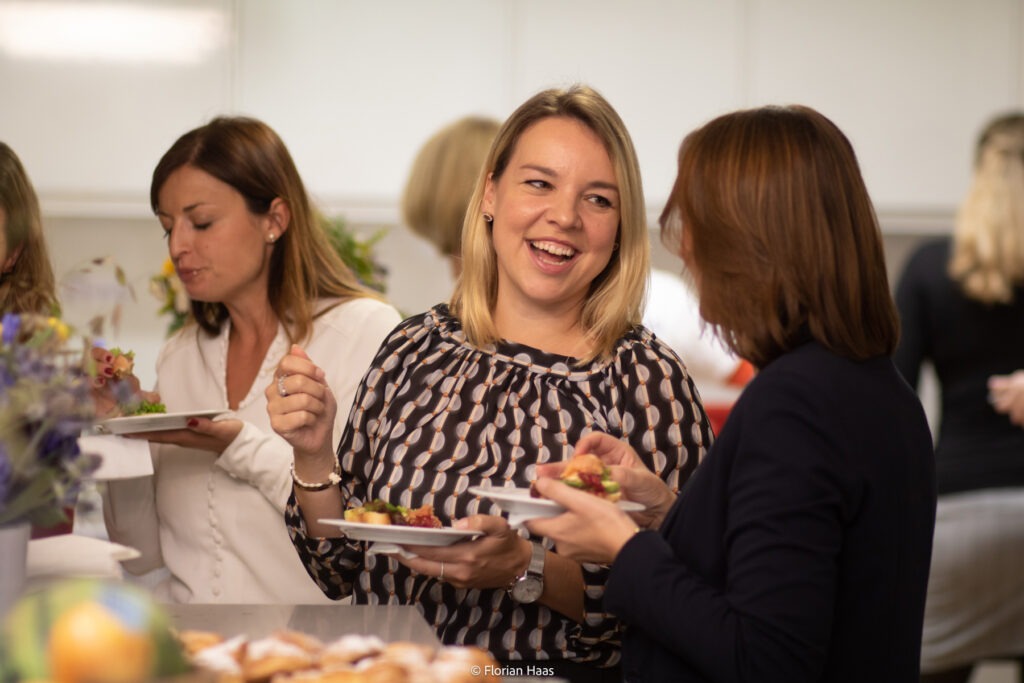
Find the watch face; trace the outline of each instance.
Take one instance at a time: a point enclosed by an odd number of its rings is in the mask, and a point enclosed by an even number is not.
[[[521,603],[527,604],[535,602],[539,599],[543,591],[543,582],[539,576],[527,575],[516,582],[512,589],[511,594],[514,600]]]

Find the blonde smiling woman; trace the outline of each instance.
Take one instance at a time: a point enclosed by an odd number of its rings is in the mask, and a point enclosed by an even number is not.
[[[352,593],[357,603],[416,604],[444,643],[486,647],[503,665],[535,665],[576,682],[619,681],[620,623],[601,606],[607,568],[577,563],[554,552],[542,538],[511,529],[494,502],[468,492],[473,485],[529,487],[539,463],[568,459],[578,438],[594,430],[607,431],[634,445],[644,462],[674,490],[681,486],[711,443],[712,435],[692,382],[677,356],[639,324],[650,256],[638,164],[628,133],[610,104],[590,87],[543,91],[522,104],[499,130],[479,175],[462,231],[462,275],[451,302],[406,320],[384,343],[361,387],[340,444],[330,434],[335,405],[318,372],[319,356],[296,349],[278,368],[284,391],[276,382],[266,389],[272,425],[294,446],[295,490],[286,517],[297,550],[321,589],[334,598]],[[442,548],[414,548],[415,558],[373,555],[317,520],[377,498],[411,508],[431,505],[443,524],[483,532],[482,538]]]

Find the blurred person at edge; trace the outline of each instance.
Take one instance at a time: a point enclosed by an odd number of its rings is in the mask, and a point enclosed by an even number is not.
[[[0,313],[34,313],[44,315],[59,315],[60,308],[56,292],[55,278],[44,234],[38,198],[30,179],[18,156],[10,146],[0,141]],[[48,527],[33,526],[31,533],[33,539],[72,532],[74,506],[66,508],[67,520]]]
[[[475,485],[529,487],[538,464],[570,458],[576,440],[597,429],[629,442],[670,491],[681,486],[711,443],[712,435],[690,377],[676,354],[639,324],[650,250],[638,163],[628,132],[610,104],[591,87],[578,86],[543,91],[523,103],[502,126],[480,171],[463,225],[463,271],[451,301],[409,319],[384,343],[362,385],[337,450],[330,433],[336,403],[319,376],[317,354],[297,348],[280,363],[276,381],[266,389],[272,425],[295,446],[295,490],[286,517],[295,545],[311,575],[332,598],[352,593],[356,603],[416,605],[444,643],[475,645],[488,649],[504,666],[542,666],[545,673],[585,682],[620,681],[620,625],[601,605],[607,567],[568,560],[539,538],[511,528],[494,501],[468,492]],[[344,509],[378,498],[412,508],[430,504],[443,524],[485,532],[481,538],[444,547],[409,546],[415,557],[372,555],[317,519],[341,517]]]
[[[555,540],[558,551],[579,560],[612,563],[603,606],[626,623],[622,662],[626,681],[911,683],[918,680],[921,630],[935,510],[934,464],[930,434],[922,406],[890,360],[898,338],[898,316],[889,291],[879,227],[851,145],[834,123],[810,108],[795,106],[738,111],[716,118],[686,137],[679,152],[678,176],[661,219],[663,235],[678,251],[694,278],[706,320],[738,355],[759,369],[741,395],[714,446],[678,497],[641,463],[628,443],[597,432],[578,442],[577,452],[595,453],[611,465],[625,497],[647,505],[634,519],[612,504],[554,481],[560,465],[543,467],[537,490],[570,510],[560,516],[526,523],[532,533]]]
[[[401,208],[404,221],[417,234],[431,242],[448,261],[453,278],[457,279],[461,272],[461,237],[464,220],[480,170],[501,124],[499,120],[478,116],[468,116],[453,122],[439,130],[427,140],[416,155],[402,195]]]
[[[157,595],[175,602],[296,604],[328,601],[308,578],[291,545],[282,517],[291,489],[292,446],[271,430],[263,389],[292,343],[301,342],[322,359],[323,379],[346,407],[381,341],[401,321],[397,312],[360,283],[331,247],[288,150],[276,132],[261,121],[242,117],[220,117],[181,136],[161,158],[153,173],[149,200],[168,241],[169,254],[192,302],[190,321],[164,344],[157,360],[157,390],[169,412],[226,409],[226,419],[190,418],[187,428],[135,435],[151,441],[153,476],[109,482],[103,506],[110,539],[140,549],[142,557],[124,564],[129,571],[140,574],[166,565],[170,577],[157,590]],[[326,429],[338,439],[347,416],[344,411]],[[99,355],[101,374],[113,359]]]
[[[44,235],[37,196],[30,180],[18,156],[7,144],[0,142],[0,313],[29,313],[50,314],[59,311],[54,275]]]
[[[922,680],[935,683],[967,682],[978,660],[996,656],[1024,657],[1024,573],[1021,569],[1024,546],[1024,439],[1020,368],[1024,367],[1024,112],[1012,112],[989,121],[977,140],[972,184],[958,212],[953,236],[926,242],[909,257],[895,293],[904,332],[894,359],[909,383],[916,387],[923,362],[933,364],[942,396],[936,444],[936,465],[939,497],[934,549],[925,614],[922,653]]]

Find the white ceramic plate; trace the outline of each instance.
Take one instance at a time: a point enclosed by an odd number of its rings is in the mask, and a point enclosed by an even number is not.
[[[180,429],[186,428],[188,419],[194,417],[203,417],[212,418],[229,411],[221,409],[219,410],[205,410],[168,413],[156,413],[114,418],[99,422],[96,427],[100,433],[111,434],[123,434]]]
[[[450,527],[436,528],[415,527],[395,525],[382,525],[348,521],[341,519],[318,519],[319,522],[339,527],[350,540],[369,541],[388,543],[397,545],[401,544],[431,546],[446,546],[462,540],[472,539],[484,534],[480,531],[455,529]]]
[[[509,514],[508,520],[511,527],[517,527],[527,520],[537,518],[555,517],[565,511],[565,507],[549,499],[532,497],[529,488],[493,487],[474,486],[468,489],[469,493],[489,498],[495,501],[500,508]],[[643,510],[645,506],[632,501],[621,500],[616,503],[623,511],[632,512]]]

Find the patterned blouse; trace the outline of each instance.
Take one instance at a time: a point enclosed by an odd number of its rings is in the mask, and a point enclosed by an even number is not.
[[[444,525],[475,513],[502,515],[496,504],[466,492],[476,485],[529,487],[537,464],[570,458],[576,441],[594,430],[627,439],[649,467],[677,491],[711,445],[713,434],[693,384],[678,356],[645,328],[637,327],[619,341],[611,358],[575,368],[566,358],[508,342],[481,349],[468,343],[459,322],[443,304],[401,323],[383,344],[359,388],[338,451],[343,473],[342,491],[349,507],[377,498],[408,507],[431,504]],[[364,544],[343,538],[309,538],[293,494],[285,515],[291,538],[312,578],[328,596],[337,599],[352,594],[357,604],[415,604],[445,644],[473,644],[489,650],[498,660],[572,660],[606,667],[619,663],[621,623],[602,608],[607,566],[583,564],[585,620],[580,624],[540,604],[518,604],[502,589],[459,589],[428,576],[418,575],[386,555],[364,555]],[[550,540],[532,538],[550,548]]]

